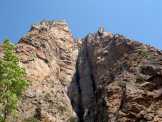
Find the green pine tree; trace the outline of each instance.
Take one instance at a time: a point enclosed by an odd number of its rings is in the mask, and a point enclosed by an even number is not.
[[[8,115],[12,116],[16,113],[17,103],[23,91],[27,84],[27,81],[23,78],[25,78],[25,70],[19,66],[19,60],[15,52],[15,45],[11,44],[9,40],[5,40],[3,43],[3,50],[4,55],[0,60],[0,122],[5,122]]]

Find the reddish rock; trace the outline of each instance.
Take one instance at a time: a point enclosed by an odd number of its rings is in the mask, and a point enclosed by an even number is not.
[[[29,32],[23,37],[17,45],[16,52],[20,58],[21,64],[26,70],[27,74],[26,78],[30,80],[30,84],[24,93],[22,99],[19,104],[18,111],[18,118],[14,121],[21,122],[34,118],[42,122],[72,122],[76,121],[83,122],[162,122],[162,52],[155,48],[136,41],[133,41],[119,34],[113,34],[109,32],[105,32],[103,28],[100,28],[98,32],[87,35],[85,38],[74,41],[66,23],[62,21],[43,21],[38,24],[33,25]],[[3,51],[0,46],[0,57],[3,57]]]

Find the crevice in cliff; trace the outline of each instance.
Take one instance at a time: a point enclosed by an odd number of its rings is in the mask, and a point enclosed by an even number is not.
[[[79,80],[79,84],[81,85],[81,95],[82,105],[83,111],[82,111],[83,116],[82,118],[84,122],[88,122],[91,121],[95,122],[96,120],[96,85],[94,76],[93,72],[93,68],[91,59],[88,48],[89,48],[88,45],[87,39],[85,39],[83,45],[82,43],[82,48],[80,50],[80,54],[78,60],[79,60],[78,69],[77,68],[81,80]],[[86,90],[85,88],[85,84],[87,88]],[[88,100],[87,98],[88,96]],[[87,90],[88,89],[90,90]]]
[[[77,106],[78,110],[77,113],[79,120],[79,122],[83,122],[84,108],[83,110],[82,101],[82,95],[81,97],[82,91],[80,85],[80,77],[79,70],[78,59],[76,63],[76,67],[75,80],[77,85],[77,89],[79,94],[78,99],[79,102]]]
[[[87,47],[87,41],[84,41],[84,43],[80,49],[79,50],[78,57],[76,62],[75,71],[76,69],[75,74],[69,88],[68,94],[70,99],[71,99],[71,103],[78,117],[78,121],[81,122],[95,122],[96,120],[96,86],[94,76],[92,71],[93,71],[91,63],[90,58]]]
[[[90,72],[90,78],[91,78],[93,90],[94,96],[96,96],[96,85],[93,73],[93,71],[92,73],[93,69],[90,58],[88,51],[87,41],[86,40],[86,45],[85,50],[86,54],[85,52],[87,60],[90,71],[89,74]]]

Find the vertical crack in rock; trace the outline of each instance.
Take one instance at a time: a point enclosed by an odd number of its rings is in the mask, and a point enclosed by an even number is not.
[[[79,118],[80,122],[95,122],[96,120],[96,114],[95,116],[96,110],[96,97],[95,93],[96,91],[96,87],[93,74],[92,72],[92,68],[91,63],[89,57],[87,46],[87,42],[85,41],[83,41],[81,48],[80,47],[79,52],[76,65],[76,72],[72,82],[69,88],[69,96],[74,109],[76,112]]]
[[[80,85],[80,76],[78,66],[78,61],[77,59],[76,68],[76,75],[75,73],[76,77],[76,80],[75,78],[77,85],[79,95],[78,98],[78,109],[77,113],[79,118],[79,122],[83,122],[84,108],[83,110],[82,102],[82,98],[81,94],[82,96],[82,91]]]
[[[121,35],[117,34],[113,35],[111,32],[106,32],[101,27],[97,33],[90,34],[81,41],[74,42],[72,35],[70,32],[66,23],[62,21],[45,21],[32,26],[31,30],[23,37],[17,45],[16,52],[20,58],[22,66],[26,69],[27,75],[27,79],[31,81],[29,86],[24,93],[18,107],[18,112],[19,114],[15,121],[24,122],[32,119],[36,119],[42,122],[120,122],[162,122],[162,52],[152,47],[129,39]],[[0,47],[0,57],[4,56],[1,48]]]
[[[85,40],[86,44],[85,45],[85,53],[86,51],[85,55],[87,59],[88,64],[90,71],[89,72],[92,83],[93,91],[94,96],[96,96],[96,85],[95,80],[93,75],[93,71],[92,73],[93,69],[90,57],[89,56],[88,49],[87,40]]]
[[[80,51],[78,59],[78,72],[80,77],[78,82],[79,82],[81,94],[81,103],[82,107],[80,107],[84,110],[82,110],[83,114],[82,112],[82,118],[84,122],[90,122],[90,121],[94,122],[95,120],[95,113],[94,115],[95,109],[94,111],[95,107],[95,91],[93,77],[91,73],[91,68],[89,63],[88,58],[86,47],[86,43],[85,42],[80,50]]]

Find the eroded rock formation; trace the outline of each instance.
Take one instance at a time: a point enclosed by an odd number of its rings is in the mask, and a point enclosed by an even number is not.
[[[79,100],[72,100],[77,98],[71,91],[70,97],[72,101],[72,106],[81,106],[81,121],[88,122],[161,122],[162,120],[161,116],[162,110],[162,52],[154,48],[135,41],[132,41],[121,35],[116,34],[114,35],[110,33],[105,32],[100,30],[96,33],[90,34],[83,39],[83,43],[78,55],[77,72],[77,77],[72,85],[76,82],[75,84],[79,85],[80,92],[79,93]]]
[[[16,51],[19,56],[23,66],[26,70],[27,74],[27,78],[30,82],[30,86],[28,88],[25,92],[19,107],[20,118],[19,119],[20,121],[29,120],[32,118],[35,118],[43,122],[63,122],[72,120],[77,119],[76,115],[72,108],[70,100],[67,95],[67,87],[70,83],[73,76],[75,72],[75,64],[78,50],[74,46],[74,41],[66,23],[62,21],[44,21],[37,25],[33,25],[31,29],[20,41],[17,45]]]
[[[30,120],[31,118],[35,118],[39,121],[44,122],[122,122],[162,122],[162,52],[155,48],[136,41],[133,41],[119,34],[113,34],[109,32],[105,32],[104,28],[100,28],[97,33],[88,34],[84,39],[74,40],[70,32],[66,23],[61,21],[44,21],[39,24],[33,25],[31,29],[20,41],[17,45],[16,51],[21,60],[21,65],[27,70],[27,79],[30,80],[30,85],[24,93],[21,101],[19,104],[19,115],[16,121],[22,122]]]

